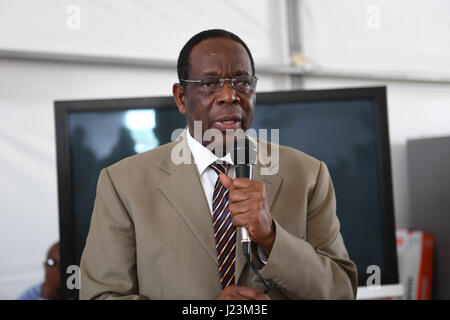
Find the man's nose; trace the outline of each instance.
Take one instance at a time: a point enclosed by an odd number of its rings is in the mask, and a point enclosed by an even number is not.
[[[233,88],[230,80],[226,80],[223,84],[223,87],[218,91],[217,95],[217,99],[219,104],[233,104],[239,102],[240,100],[235,89]]]

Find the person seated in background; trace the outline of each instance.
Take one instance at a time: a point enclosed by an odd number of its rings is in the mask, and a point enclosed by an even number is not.
[[[61,299],[60,292],[60,257],[59,242],[58,242],[51,246],[47,253],[47,257],[44,263],[45,269],[45,279],[43,283],[40,283],[28,289],[19,296],[17,300],[57,300]]]

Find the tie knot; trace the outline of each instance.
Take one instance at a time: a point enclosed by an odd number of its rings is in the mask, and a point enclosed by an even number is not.
[[[219,175],[223,173],[223,174],[227,174],[228,168],[229,165],[226,163],[224,163],[216,161],[209,166],[214,169],[217,174]]]

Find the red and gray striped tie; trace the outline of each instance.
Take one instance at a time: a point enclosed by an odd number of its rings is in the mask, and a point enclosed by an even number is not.
[[[235,278],[235,262],[236,240],[236,228],[232,224],[231,215],[228,208],[228,190],[224,187],[219,178],[218,178],[215,184],[213,195],[212,207],[213,211],[213,222],[214,228],[219,271],[221,279],[221,283],[222,289],[226,288],[229,284],[234,284]],[[228,164],[224,164],[216,162],[210,165],[219,176],[222,173],[226,174],[228,169]]]

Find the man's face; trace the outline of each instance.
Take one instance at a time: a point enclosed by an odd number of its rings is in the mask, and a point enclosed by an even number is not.
[[[222,134],[222,142],[225,147],[225,131],[239,129],[248,130],[252,123],[255,101],[255,90],[251,90],[247,93],[236,91],[231,85],[230,81],[225,81],[221,90],[208,93],[201,91],[197,83],[188,83],[185,90],[178,86],[178,90],[182,90],[181,98],[176,102],[181,113],[186,114],[191,134],[194,138],[194,121],[202,121],[202,133],[211,128],[218,129]],[[211,38],[198,43],[191,52],[189,80],[201,80],[212,76],[220,78],[232,78],[243,75],[253,76],[249,55],[242,45],[232,40],[219,38]],[[208,145],[209,141],[201,141],[204,146]]]

